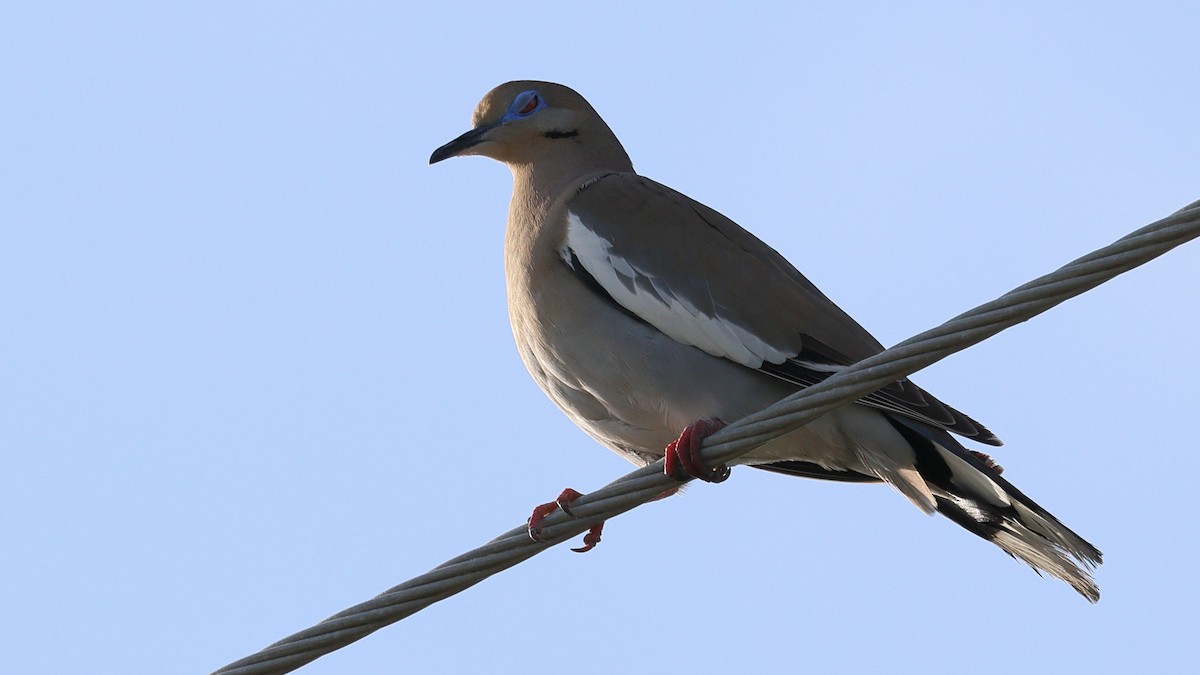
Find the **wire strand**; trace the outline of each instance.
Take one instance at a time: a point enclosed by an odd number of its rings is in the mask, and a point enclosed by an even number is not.
[[[759,412],[735,422],[704,440],[702,454],[707,465],[726,463],[829,412],[1047,310],[1200,235],[1200,204],[1198,200],[1169,216],[993,300],[858,363]],[[215,673],[246,675],[287,673],[372,633],[588,530],[592,525],[610,519],[655,498],[679,482],[664,475],[662,460],[631,472],[572,503],[573,518],[557,510],[543,521],[541,544],[531,540],[524,524],[427,572],[224,667]]]

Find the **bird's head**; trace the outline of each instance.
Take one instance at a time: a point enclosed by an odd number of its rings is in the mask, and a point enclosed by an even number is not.
[[[481,155],[515,166],[532,164],[541,159],[569,154],[598,157],[616,155],[628,165],[628,159],[615,136],[589,103],[575,91],[563,85],[536,81],[515,81],[500,85],[485,95],[475,109],[472,119],[472,129],[434,151],[430,158],[431,164],[456,156]]]

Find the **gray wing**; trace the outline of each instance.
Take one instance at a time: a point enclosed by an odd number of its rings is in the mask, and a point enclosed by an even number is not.
[[[560,252],[564,261],[612,302],[676,340],[805,388],[849,365],[884,349],[861,325],[834,304],[776,251],[723,215],[663,185],[632,173],[608,173],[589,180],[563,206],[567,232]],[[1000,445],[999,439],[976,421],[947,406],[905,378],[864,398],[861,403],[937,426],[984,443]]]

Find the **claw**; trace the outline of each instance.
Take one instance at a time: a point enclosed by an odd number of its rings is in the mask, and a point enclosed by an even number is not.
[[[527,531],[531,539],[535,542],[541,543],[541,523],[545,517],[554,511],[558,506],[557,502],[550,502],[536,506],[527,522]]]
[[[667,475],[682,481],[697,478],[707,482],[718,483],[727,479],[732,472],[726,464],[710,468],[704,464],[700,451],[702,440],[724,427],[725,423],[718,418],[699,420],[684,429],[677,440],[667,445],[664,461],[664,470]],[[541,543],[541,522],[558,508],[569,516],[574,517],[570,505],[583,495],[572,488],[565,488],[556,500],[535,507],[528,521],[528,534],[533,541]],[[604,522],[593,526],[584,537],[583,546],[570,550],[580,553],[588,552],[600,542]],[[677,492],[679,487],[665,492],[656,499],[664,498]]]
[[[578,553],[584,553],[589,551],[597,545],[600,541],[604,523],[602,522],[592,527],[585,536],[583,541],[584,545],[578,548],[571,548],[572,551]]]
[[[569,516],[574,517],[574,513],[570,510],[570,504],[582,496],[582,494],[571,488],[567,488],[556,498],[555,502],[561,510]]]
[[[705,465],[700,454],[701,443],[704,438],[711,435],[725,426],[724,422],[716,418],[709,420],[701,419],[685,428],[678,439],[667,446],[664,461],[664,470],[667,475],[680,480],[687,480],[693,477],[707,482],[718,483],[727,479],[732,471],[725,465],[710,467]]]
[[[541,524],[545,517],[555,510],[560,509],[569,516],[574,517],[569,505],[583,495],[572,488],[565,488],[555,500],[535,507],[528,521],[528,533],[531,539],[538,543],[542,542],[541,533]],[[589,551],[599,543],[604,523],[600,523],[592,527],[584,537],[583,546],[579,548],[573,548],[572,551],[581,553]]]

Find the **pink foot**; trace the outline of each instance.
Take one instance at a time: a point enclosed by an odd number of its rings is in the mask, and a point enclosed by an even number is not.
[[[572,488],[565,488],[555,501],[546,503],[535,507],[528,521],[528,532],[531,539],[536,542],[541,542],[541,524],[545,517],[557,509],[561,509],[568,515],[574,516],[570,509],[570,504],[583,495]],[[596,546],[600,541],[604,522],[592,527],[584,538],[584,546],[570,550],[580,553],[587,552]]]
[[[702,440],[725,426],[724,422],[716,418],[708,420],[699,420],[685,428],[678,439],[667,446],[664,462],[665,475],[681,480],[687,480],[693,477],[707,482],[718,483],[727,479],[730,474],[730,468],[724,465],[710,468],[705,465],[700,455],[700,449]]]
[[[579,553],[585,553],[595,547],[600,541],[604,523],[602,522],[590,528],[583,541],[584,545],[580,547],[570,549],[574,552]]]

